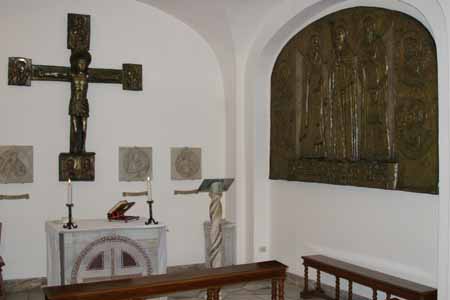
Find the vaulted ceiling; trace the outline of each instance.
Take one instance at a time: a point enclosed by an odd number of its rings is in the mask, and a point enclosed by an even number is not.
[[[245,47],[245,43],[251,41],[263,19],[272,9],[279,5],[281,5],[286,1],[260,0],[229,0],[225,1],[221,0],[192,0],[188,1],[170,0],[137,0],[140,2],[145,3],[158,8],[182,21],[192,28],[205,38],[214,47],[222,47],[226,48],[233,47]]]

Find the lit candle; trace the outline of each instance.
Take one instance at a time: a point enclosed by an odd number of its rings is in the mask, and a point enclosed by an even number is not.
[[[72,204],[72,185],[71,180],[69,177],[68,184],[68,196],[67,194],[68,199],[67,202],[69,205]]]
[[[151,186],[150,177],[147,177],[147,189],[148,201],[151,201],[152,199],[152,195]]]

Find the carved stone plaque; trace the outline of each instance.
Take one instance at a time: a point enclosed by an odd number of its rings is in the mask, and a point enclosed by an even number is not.
[[[149,176],[152,180],[152,147],[119,147],[119,181],[145,181]]]
[[[416,20],[402,13],[379,8],[358,7],[339,11],[312,23],[292,38],[280,53],[273,70],[271,82],[271,145],[270,178],[349,185],[427,193],[438,193],[438,131],[437,64],[435,44],[429,32]]]
[[[33,183],[33,146],[0,146],[0,183]]]
[[[194,180],[202,178],[201,167],[201,148],[191,148],[185,147],[183,148],[171,148],[171,178],[174,180]]]

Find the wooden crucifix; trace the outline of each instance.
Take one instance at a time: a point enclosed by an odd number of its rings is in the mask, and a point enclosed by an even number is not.
[[[33,65],[31,59],[22,57],[10,57],[8,68],[8,85],[31,86],[31,80],[52,81],[62,81],[71,83],[71,95],[69,105],[70,127],[70,153],[59,153],[59,181],[65,181],[69,179],[73,181],[95,181],[95,152],[86,152],[85,148],[87,129],[87,120],[89,116],[89,105],[87,97],[88,83],[107,83],[122,84],[123,90],[133,90],[138,91],[142,90],[142,65],[134,64],[123,64],[122,70],[112,69],[88,68],[92,58],[89,52],[90,44],[90,15],[68,14],[68,25],[67,48],[71,50],[70,67],[66,67],[43,65]]]

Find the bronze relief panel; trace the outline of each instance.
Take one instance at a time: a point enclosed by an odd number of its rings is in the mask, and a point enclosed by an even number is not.
[[[27,86],[31,86],[32,70],[32,60],[28,58],[20,57],[9,57],[8,66],[8,85]]]
[[[67,44],[67,48],[71,50],[85,51],[89,50],[90,46],[90,15],[85,15],[69,13],[68,16],[68,29]]]
[[[438,193],[437,76],[436,50],[432,37],[419,22],[404,14],[380,8],[357,7],[336,12],[312,23],[292,38],[280,53],[273,70],[271,85],[271,143],[270,178],[328,183],[428,193]]]
[[[141,91],[142,89],[142,65],[138,64],[123,64],[123,77],[122,81],[123,85],[123,90],[130,90]]]

